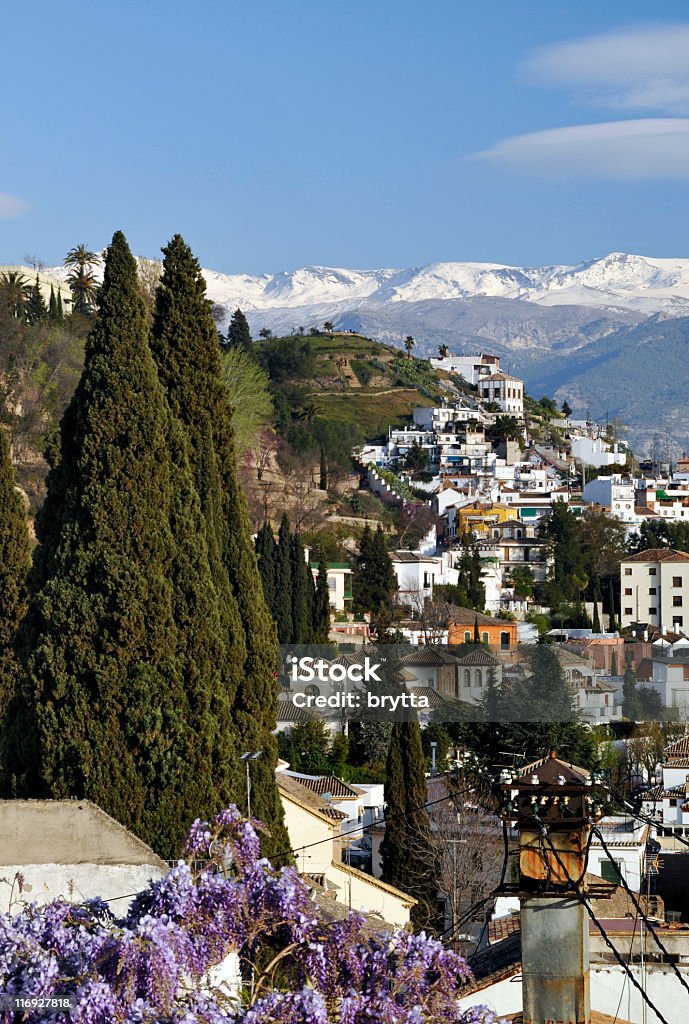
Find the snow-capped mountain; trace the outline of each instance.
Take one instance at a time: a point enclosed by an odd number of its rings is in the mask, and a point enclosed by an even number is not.
[[[367,304],[459,299],[481,297],[504,298],[546,305],[578,305],[680,315],[689,311],[689,259],[662,259],[619,253],[612,254],[576,265],[529,268],[467,262],[435,263],[408,269],[354,270],[313,266],[267,276],[227,275],[206,271],[209,295],[216,303],[229,307],[240,306],[246,312],[279,308],[286,309],[346,303],[348,308],[365,300]]]

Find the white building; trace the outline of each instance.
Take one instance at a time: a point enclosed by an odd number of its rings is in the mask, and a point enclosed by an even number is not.
[[[636,522],[638,518],[635,513],[636,494],[633,481],[618,475],[601,476],[587,483],[583,488],[582,497],[585,502],[599,505],[605,508],[611,516],[627,523]]]
[[[626,454],[620,451],[617,443],[611,448],[610,444],[600,438],[576,435],[571,438],[571,455],[577,461],[598,468],[616,464],[623,464],[626,459]]]
[[[641,891],[641,884],[645,874],[646,848],[650,827],[634,818],[620,815],[604,817],[597,826],[611,854],[610,858],[595,833],[591,839],[588,858],[588,871],[608,881],[618,883],[620,876],[626,881],[630,889],[637,893]]]
[[[446,356],[438,358],[431,357],[430,361],[433,368],[439,370],[460,375],[470,384],[475,385],[481,380],[490,375],[499,371],[500,365],[499,357],[486,354],[464,354],[456,355],[451,353]]]
[[[397,580],[399,600],[403,603],[409,600],[422,602],[426,597],[432,600],[434,583],[445,583],[443,559],[439,556],[422,555],[417,552],[399,550],[392,553],[391,557],[392,565]]]
[[[503,413],[517,417],[523,417],[524,381],[504,373],[499,372],[482,378],[479,387],[479,393],[482,400],[486,402],[494,402],[499,406]]]
[[[689,554],[668,548],[664,549],[649,549],[628,557],[621,562],[621,594],[620,603],[622,628],[636,622],[680,632],[689,626]]]

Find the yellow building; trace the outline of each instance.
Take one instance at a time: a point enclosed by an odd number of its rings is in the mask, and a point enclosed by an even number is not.
[[[515,520],[519,517],[517,510],[501,503],[483,502],[477,500],[457,510],[457,537],[461,536],[465,532],[475,533],[479,539],[488,539],[490,535],[490,528],[510,520]]]

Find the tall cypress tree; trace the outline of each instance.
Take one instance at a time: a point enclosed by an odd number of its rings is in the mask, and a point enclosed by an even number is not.
[[[291,563],[292,593],[291,607],[292,613],[292,629],[293,643],[310,643],[313,638],[314,589],[312,573],[306,560],[304,546],[299,534],[294,534],[291,539],[290,547]]]
[[[271,524],[266,522],[257,532],[255,544],[258,561],[258,566],[265,598],[272,615],[276,618],[276,546]]]
[[[53,285],[50,286],[50,294],[48,310],[48,318],[51,323],[55,323],[57,320],[57,307],[54,289]]]
[[[248,322],[244,314],[238,307],[232,316],[229,324],[225,343],[227,348],[238,347],[244,348],[248,351],[253,353],[253,343]]]
[[[435,923],[438,888],[433,855],[430,822],[425,807],[428,798],[425,777],[425,764],[420,729],[417,722],[395,722],[393,725],[386,767],[385,798],[385,833],[381,845],[382,879],[414,897],[418,901],[410,914],[415,929],[432,929]]]
[[[26,607],[26,582],[30,564],[30,541],[25,507],[15,485],[15,479],[6,432],[0,428],[0,713],[4,713],[17,681],[18,666],[14,649],[18,629]]]
[[[190,820],[217,807],[213,775],[224,759],[209,757],[209,716],[191,661],[207,643],[210,662],[219,655],[213,628],[212,585],[203,547],[199,546],[200,512],[186,461],[184,439],[171,415],[147,344],[145,312],[139,294],[136,265],[122,233],[117,232],[108,251],[96,322],[88,338],[83,375],[62,421],[60,454],[48,477],[46,501],[37,519],[38,548],[32,578],[32,598],[21,640],[28,670],[7,719],[8,751],[4,766],[5,787],[24,797],[89,797],[165,855],[174,857]],[[192,630],[200,630],[195,652],[190,651],[187,637]]]
[[[64,313],[61,292],[58,290],[56,298],[56,323],[60,324],[64,324]]]
[[[294,635],[294,624],[292,614],[292,599],[293,593],[291,532],[289,520],[286,514],[283,514],[279,530],[276,557],[276,595],[277,613],[276,618],[278,639],[281,644],[296,642]]]
[[[272,732],[275,728],[277,699],[275,630],[264,597],[243,494],[238,483],[230,401],[222,379],[217,333],[198,261],[179,234],[163,250],[164,260],[151,335],[151,346],[172,410],[184,426],[190,443],[190,457],[203,507],[213,578],[225,612],[224,627],[230,666],[225,669],[227,690],[233,701],[233,718],[241,751],[262,751],[262,756],[252,763],[252,809],[272,832],[263,844],[267,855],[283,855],[289,849],[275,776],[277,744]],[[236,782],[237,800],[243,802],[243,771]]]

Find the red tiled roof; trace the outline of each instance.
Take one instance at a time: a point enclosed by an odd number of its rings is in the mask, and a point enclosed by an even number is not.
[[[669,745],[665,750],[665,756],[668,761],[680,758],[689,757],[689,735],[686,735]]]
[[[669,548],[658,548],[654,549],[649,549],[627,557],[622,560],[625,564],[629,562],[689,562],[689,555],[688,553]]]
[[[296,777],[296,781],[317,795],[322,796],[329,794],[332,799],[345,799],[359,797],[360,793],[333,775],[313,778],[305,777]]]

